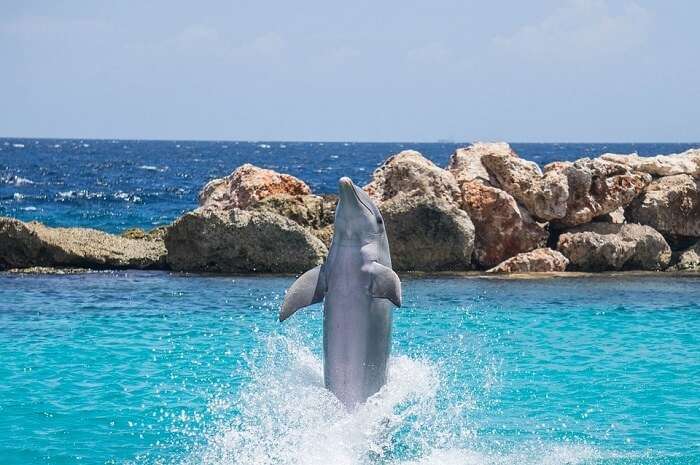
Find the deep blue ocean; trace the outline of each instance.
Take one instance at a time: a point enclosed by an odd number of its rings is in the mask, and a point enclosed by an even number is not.
[[[358,185],[364,185],[370,178],[372,171],[389,156],[405,149],[416,149],[441,166],[445,166],[452,151],[469,143],[363,143],[167,141],[13,139],[0,139],[0,215],[11,216],[26,220],[38,220],[54,226],[88,226],[111,232],[118,232],[130,227],[150,228],[169,223],[183,213],[196,207],[198,192],[208,180],[230,174],[237,167],[246,162],[294,175],[307,182],[315,193],[335,192],[338,177],[349,175]],[[636,151],[642,155],[651,155],[680,152],[700,144],[516,144],[512,147],[523,157],[543,165],[551,161],[593,157],[605,152],[628,153]]]
[[[133,465],[518,465],[600,464],[607,465],[700,465],[700,276],[646,275],[610,275],[522,280],[478,277],[403,277],[404,307],[396,310],[388,386],[356,411],[348,412],[322,387],[322,315],[320,305],[301,310],[282,325],[275,317],[291,276],[223,276],[127,271],[58,276],[0,273],[0,465],[126,464]],[[227,174],[247,161],[301,177],[317,192],[332,192],[340,175],[350,175],[362,185],[381,161],[401,149],[416,148],[442,166],[458,144],[370,144],[348,143],[123,141],[0,139],[0,214],[65,226],[88,226],[115,232],[134,226],[147,228],[167,223],[196,205],[196,194],[207,180]],[[512,144],[522,156],[542,164],[611,152],[676,153],[699,144]]]

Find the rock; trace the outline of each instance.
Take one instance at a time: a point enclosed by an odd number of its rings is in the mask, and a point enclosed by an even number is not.
[[[674,253],[673,260],[673,266],[669,270],[680,271],[700,271],[700,240],[690,247],[680,252]]]
[[[621,224],[625,223],[624,208],[620,206],[619,208],[611,212],[596,217],[592,219],[592,222],[604,222],[608,223]]]
[[[511,195],[504,191],[489,185],[480,179],[461,182],[462,208],[467,211],[475,229],[475,259],[482,267],[491,267],[512,256],[545,246],[548,238],[548,232],[533,220],[527,211],[519,206]]]
[[[162,268],[165,263],[165,248],[162,241],[130,239],[87,228],[52,228],[36,222],[25,223],[12,218],[0,217],[0,269],[38,267],[94,268],[98,269],[111,268],[119,269],[132,268],[142,269],[151,268]]]
[[[474,244],[474,227],[467,213],[452,203],[435,197],[410,196],[406,194],[400,194],[379,205],[384,220],[391,249],[393,269],[405,271],[433,271],[466,270],[471,268],[471,260]]]
[[[161,226],[148,231],[148,232],[140,228],[130,228],[122,232],[119,236],[129,239],[139,239],[155,241],[162,241],[164,237],[167,227],[165,226]]]
[[[329,248],[332,237],[335,208],[338,200],[337,196],[329,195],[320,196],[312,195],[293,196],[289,195],[275,195],[266,198],[250,207],[252,210],[272,212],[292,220],[308,229]]]
[[[547,248],[540,248],[529,252],[521,253],[501,263],[497,266],[487,271],[487,273],[516,273],[539,272],[561,272],[565,271],[569,261],[564,255],[557,251]]]
[[[459,203],[459,189],[456,181],[451,173],[438,167],[415,150],[406,150],[392,156],[374,171],[372,181],[363,188],[375,202],[380,203],[390,199],[401,193],[405,194],[409,197],[422,196],[434,197],[445,201]]]
[[[614,154],[603,154],[600,158],[610,161],[626,165],[633,171],[645,172],[654,176],[670,176],[682,174],[686,174],[700,179],[700,149],[691,149],[678,154],[660,155],[649,157],[642,157],[635,153],[626,155]]]
[[[555,162],[547,165],[542,172],[535,163],[520,158],[512,151],[502,151],[485,154],[482,158],[482,163],[488,171],[497,181],[500,187],[510,194],[536,218],[542,221],[552,221],[561,227],[572,226],[587,223],[594,218],[628,205],[644,188],[652,179],[647,173],[633,173],[627,166],[607,160],[583,158],[573,162]]]
[[[447,169],[451,172],[458,183],[479,179],[493,185],[494,181],[482,162],[482,158],[487,154],[500,153],[510,156],[515,154],[507,143],[489,143],[477,142],[465,148],[459,148],[452,154],[449,160]]]
[[[33,266],[35,267],[21,268],[16,268],[8,269],[7,272],[17,274],[40,275],[68,275],[92,273],[97,273],[99,272],[92,269],[82,268],[69,268],[51,267]]]
[[[183,271],[230,272],[303,272],[320,264],[327,253],[327,247],[307,229],[290,219],[269,211],[248,211],[237,209],[223,210],[208,208],[199,208],[182,216],[169,227],[165,237],[165,245],[168,251],[167,262],[173,270]]]
[[[555,171],[543,174],[537,164],[520,158],[507,144],[502,144],[508,149],[487,153],[482,158],[482,162],[490,174],[497,180],[499,187],[509,193],[535,217],[543,221],[561,218],[566,215],[568,192],[568,185],[565,177]]]
[[[469,215],[475,227],[476,234],[475,243],[475,259],[482,267],[491,267],[516,254],[532,250],[546,245],[548,234],[544,228],[537,224],[527,211],[518,204],[512,195],[497,187],[497,180],[490,176],[481,159],[490,155],[507,158],[517,156],[507,143],[475,143],[466,148],[460,148],[453,153],[448,164],[448,169],[457,180],[461,194],[461,206]]]
[[[199,195],[199,206],[221,209],[244,209],[268,197],[275,195],[307,195],[312,192],[305,183],[294,176],[278,173],[272,170],[260,168],[250,164],[244,164],[236,169],[232,174],[227,177],[213,180],[206,184]]]
[[[556,220],[557,224],[561,226],[573,226],[588,223],[594,218],[614,211],[621,207],[627,206],[636,196],[640,194],[651,180],[650,175],[643,173],[633,173],[626,166],[619,164],[599,159],[582,158],[572,163],[565,163],[561,162],[545,167],[545,175],[552,173],[558,173],[566,178],[569,194],[567,201],[566,215]]]
[[[683,174],[665,177],[654,180],[645,190],[625,211],[628,221],[648,225],[668,236],[700,237],[700,180],[694,178],[689,175]]]
[[[372,181],[364,188],[376,203],[383,216],[392,253],[392,262],[394,270],[415,271],[465,270],[470,268],[474,242],[474,227],[466,212],[459,208],[460,192],[452,173],[438,167],[415,151],[404,151],[387,159],[384,164],[375,170]]]
[[[593,223],[573,228],[560,235],[557,246],[558,250],[569,259],[571,269],[583,271],[598,271],[627,269],[646,270],[662,270],[668,266],[671,258],[671,250],[668,244],[660,233],[648,226],[633,224]]]

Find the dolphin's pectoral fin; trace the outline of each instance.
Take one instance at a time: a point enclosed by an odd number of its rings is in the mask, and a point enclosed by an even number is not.
[[[298,278],[287,291],[279,315],[279,320],[283,321],[293,314],[299,309],[322,301],[324,297],[326,290],[325,276],[323,266],[321,265],[307,271]]]
[[[379,298],[385,298],[389,300],[398,307],[401,307],[402,300],[401,291],[401,285],[399,277],[392,269],[377,262],[373,262],[369,270],[372,277],[370,291],[372,297]]]

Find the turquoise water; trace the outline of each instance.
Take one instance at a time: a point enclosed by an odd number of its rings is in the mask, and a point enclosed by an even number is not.
[[[519,281],[476,278],[404,279],[404,307],[395,313],[394,350],[388,386],[357,411],[347,413],[321,385],[321,313],[319,305],[299,312],[283,325],[276,322],[276,311],[290,277],[208,277],[136,272],[58,276],[23,276],[0,274],[0,462],[4,464],[444,464],[698,464],[700,456],[700,277],[569,278]]]

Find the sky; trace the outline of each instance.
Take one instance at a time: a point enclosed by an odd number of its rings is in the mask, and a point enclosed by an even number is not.
[[[248,1],[64,1],[0,0],[0,136],[156,139],[366,141],[504,140],[514,142],[700,142],[700,41],[697,20],[700,16],[700,2],[635,0],[483,1],[456,0]]]

